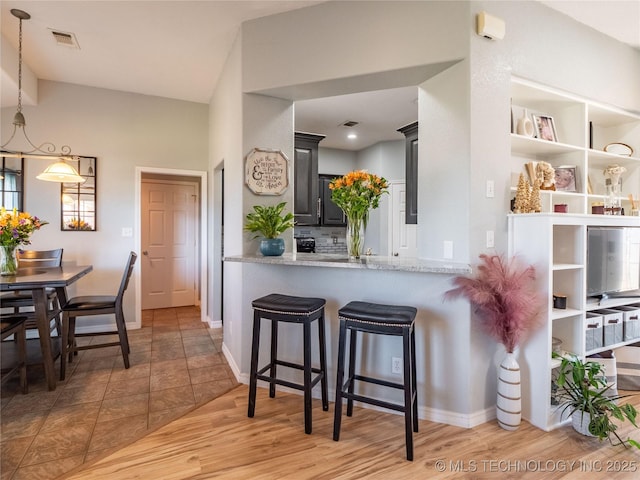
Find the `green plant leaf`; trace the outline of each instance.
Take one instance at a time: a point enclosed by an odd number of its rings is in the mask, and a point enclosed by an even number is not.
[[[253,238],[263,237],[269,239],[276,238],[287,230],[295,225],[294,219],[294,215],[290,212],[282,214],[287,202],[282,202],[276,205],[268,206],[257,205],[253,206],[253,211],[248,213],[245,218],[246,219],[244,229],[250,232],[258,234]]]

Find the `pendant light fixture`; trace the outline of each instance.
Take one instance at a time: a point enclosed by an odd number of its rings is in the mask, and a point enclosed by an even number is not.
[[[86,179],[78,174],[77,170],[66,161],[78,159],[71,154],[71,148],[66,145],[62,146],[60,154],[56,152],[56,146],[50,142],[44,142],[38,147],[30,140],[26,132],[26,123],[22,108],[22,21],[30,19],[30,14],[18,9],[11,9],[11,14],[19,19],[18,96],[17,112],[14,117],[13,126],[13,131],[7,142],[0,146],[0,155],[6,157],[29,158],[36,158],[56,161],[50,165],[43,172],[36,177],[40,180],[67,183],[83,183]],[[28,151],[13,150],[8,146],[14,138],[18,130],[22,131],[24,138],[32,149]]]

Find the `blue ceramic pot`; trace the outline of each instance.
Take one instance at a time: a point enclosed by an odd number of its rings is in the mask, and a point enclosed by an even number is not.
[[[280,238],[276,238],[274,239],[263,239],[260,244],[260,251],[263,256],[280,256],[284,253],[285,249],[285,244],[284,239]]]

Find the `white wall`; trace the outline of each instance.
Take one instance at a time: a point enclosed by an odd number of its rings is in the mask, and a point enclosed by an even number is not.
[[[510,176],[509,131],[509,80],[511,73],[597,100],[640,111],[640,56],[637,51],[612,40],[536,2],[426,2],[331,2],[245,23],[243,27],[242,84],[243,91],[278,93],[291,100],[364,90],[386,82],[388,88],[408,83],[406,71],[418,66],[447,65],[446,71],[412,82],[420,86],[419,99],[420,144],[419,175],[419,255],[425,257],[442,258],[442,241],[454,241],[454,260],[474,264],[477,254],[484,251],[485,230],[496,231],[496,252],[505,251]],[[495,404],[495,343],[477,332],[466,301],[439,310],[439,299],[429,296],[432,304],[421,303],[421,334],[434,366],[448,371],[446,379],[428,379],[426,388],[435,388],[443,398],[423,397],[427,407],[450,405],[455,412],[471,417]],[[481,9],[505,19],[508,33],[503,41],[490,41],[475,34],[475,16]],[[265,289],[244,275],[244,302],[232,314],[233,319],[250,317],[249,301]],[[432,278],[417,278],[412,291],[430,295]],[[494,179],[497,195],[492,200],[484,197],[486,179]],[[270,282],[285,287],[285,273],[273,269]],[[324,289],[331,303],[342,301],[346,293]],[[375,354],[386,357],[392,347],[385,344]],[[351,292],[354,298],[367,292],[359,288]]]
[[[72,232],[60,230],[60,183],[38,181],[35,176],[47,166],[47,161],[28,158],[25,162],[25,210],[51,223],[33,235],[31,248],[36,249],[64,248],[63,260],[67,262],[94,265],[94,271],[71,287],[70,294],[106,294],[117,290],[129,251],[137,249],[133,237],[121,237],[122,227],[139,228],[134,223],[134,171],[136,166],[177,167],[188,170],[207,170],[207,138],[208,132],[207,105],[54,82],[39,81],[39,104],[35,107],[22,107],[27,123],[27,132],[34,144],[49,141],[70,146],[75,154],[97,157],[97,232]],[[126,296],[125,315],[129,322],[135,319],[134,309],[135,287],[132,281]],[[15,108],[3,108],[2,113],[2,139],[8,138]]]

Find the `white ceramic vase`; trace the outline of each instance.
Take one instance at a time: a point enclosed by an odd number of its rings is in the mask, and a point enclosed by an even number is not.
[[[518,120],[517,127],[517,134],[529,137],[533,137],[535,132],[534,131],[534,126],[532,121],[529,117],[527,109],[524,109],[522,117]]]
[[[507,352],[500,365],[499,370],[497,396],[497,419],[501,428],[508,430],[516,430],[519,426],[521,422],[521,389],[520,368],[516,358],[516,354],[512,352]]]

